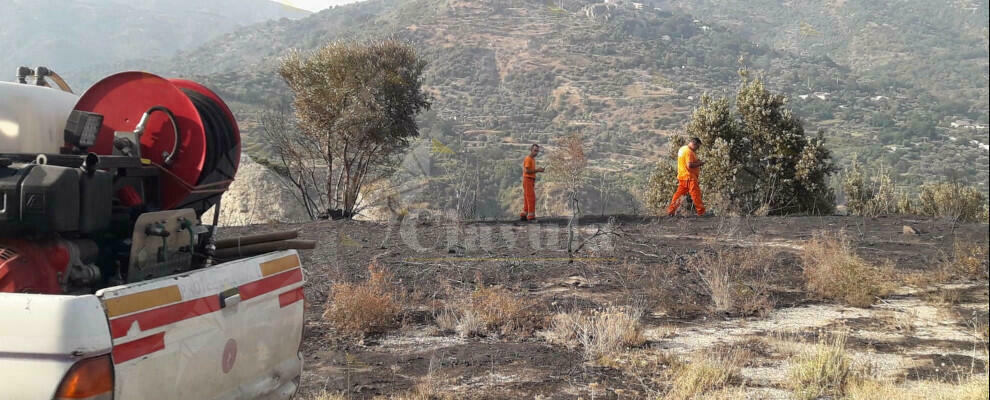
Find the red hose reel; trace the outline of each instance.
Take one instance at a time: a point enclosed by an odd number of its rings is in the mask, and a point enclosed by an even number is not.
[[[148,73],[135,71],[115,74],[101,80],[83,94],[74,109],[98,113],[104,116],[102,127],[90,151],[100,155],[113,155],[114,131],[134,131],[143,113],[155,106],[165,107],[174,114],[180,137],[177,153],[170,164],[166,165],[165,158],[173,149],[175,138],[171,123],[165,113],[152,113],[148,118],[144,134],[140,138],[141,156],[162,169],[160,184],[160,208],[167,209],[190,207],[194,203],[198,204],[197,211],[205,211],[204,205],[212,205],[211,200],[226,189],[236,172],[240,158],[240,135],[236,122],[229,108],[214,92],[195,82],[179,79],[167,79]],[[134,196],[120,195],[123,202],[135,201]]]

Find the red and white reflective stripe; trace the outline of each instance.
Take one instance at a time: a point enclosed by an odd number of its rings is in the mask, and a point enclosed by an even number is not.
[[[219,296],[209,296],[201,298],[174,304],[110,320],[112,338],[115,339],[126,336],[133,323],[137,322],[139,329],[145,331],[216,311],[220,309]]]
[[[159,332],[159,333],[121,344],[115,344],[112,350],[114,364],[118,364],[161,350],[165,348],[164,338],[165,332]]]
[[[247,300],[267,293],[302,281],[302,273],[300,268],[294,269],[269,276],[260,280],[241,285],[239,289],[241,300]]]
[[[119,339],[127,337],[137,327],[136,332],[144,332],[221,310],[219,294],[183,301],[175,285],[127,295],[107,300],[107,304],[113,304],[109,322],[114,345],[112,352],[114,364],[119,364],[165,349],[165,331],[123,342]],[[242,302],[300,283],[303,279],[298,256],[292,255],[259,264],[259,269],[263,278],[240,285],[237,289]],[[277,295],[280,308],[284,308],[304,298],[301,285]],[[158,296],[166,290],[177,295],[165,296]],[[113,314],[124,314],[115,318]],[[178,302],[164,303],[178,300]]]
[[[279,297],[279,305],[283,308],[296,302],[300,300],[304,300],[303,288],[301,286],[296,288],[280,294]]]

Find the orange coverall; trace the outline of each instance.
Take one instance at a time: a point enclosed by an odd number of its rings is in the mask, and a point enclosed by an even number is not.
[[[674,215],[675,211],[680,207],[682,195],[690,194],[693,203],[699,216],[704,214],[706,210],[703,203],[698,179],[700,168],[689,168],[689,163],[698,162],[695,152],[686,145],[680,148],[678,152],[678,177],[679,184],[677,189],[667,210],[669,216]]]
[[[535,205],[536,201],[535,190],[535,184],[536,176],[535,172],[531,173],[527,171],[536,169],[536,163],[534,158],[528,155],[523,162],[523,173],[522,182],[524,198],[524,209],[520,216],[520,217],[524,217],[528,220],[535,220]]]

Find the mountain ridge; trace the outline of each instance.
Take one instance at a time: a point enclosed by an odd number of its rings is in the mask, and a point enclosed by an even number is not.
[[[216,35],[228,32],[238,27],[275,18],[302,18],[310,12],[267,0],[216,0],[205,2],[190,0],[110,0],[96,1],[74,0],[49,0],[23,1],[17,0],[7,5],[0,17],[0,53],[4,54],[4,61],[0,63],[0,70],[10,74],[5,80],[13,79],[16,66],[47,66],[63,75],[75,89],[84,89],[101,77],[118,70],[121,64],[149,65],[171,57],[180,49],[198,47]]]

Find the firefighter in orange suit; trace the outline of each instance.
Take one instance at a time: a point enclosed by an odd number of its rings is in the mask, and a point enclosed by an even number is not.
[[[535,221],[535,207],[536,201],[535,188],[536,174],[544,172],[544,168],[537,168],[535,158],[539,155],[540,147],[538,144],[532,144],[530,148],[530,152],[523,162],[523,171],[522,182],[524,198],[524,209],[520,216],[520,221]]]
[[[702,199],[702,195],[699,184],[699,177],[700,167],[706,163],[698,159],[696,152],[701,145],[701,140],[695,137],[690,140],[688,144],[679,148],[677,165],[679,185],[667,210],[668,216],[673,216],[675,212],[680,206],[682,196],[689,194],[696,209],[697,215],[703,216],[706,212]]]

